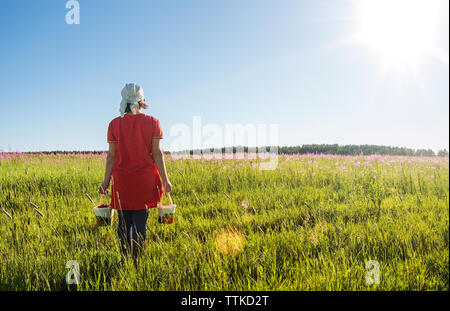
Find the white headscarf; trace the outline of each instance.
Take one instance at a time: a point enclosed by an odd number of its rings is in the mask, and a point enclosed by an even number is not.
[[[136,114],[139,108],[139,101],[143,100],[144,98],[144,94],[142,89],[140,85],[133,83],[129,83],[124,86],[124,87],[121,92],[122,99],[119,110],[121,117],[124,117],[126,108],[127,108],[127,104],[130,103],[131,113]]]

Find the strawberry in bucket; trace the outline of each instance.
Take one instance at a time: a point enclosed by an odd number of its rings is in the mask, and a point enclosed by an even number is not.
[[[114,216],[114,211],[109,204],[101,204],[101,201],[103,197],[103,193],[102,195],[101,193],[98,206],[94,207],[95,216],[96,216],[97,225],[100,226],[106,226],[111,225],[113,216]],[[105,190],[106,196],[108,195],[108,190]],[[108,201],[108,196],[107,199]]]
[[[172,224],[174,221],[174,215],[176,207],[175,203],[174,205],[169,192],[167,194],[170,200],[170,204],[168,205],[163,205],[162,203],[164,195],[164,191],[161,198],[161,202],[158,206],[158,222],[162,224]]]

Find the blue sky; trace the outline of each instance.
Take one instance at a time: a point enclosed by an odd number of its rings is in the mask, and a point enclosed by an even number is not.
[[[7,151],[79,150],[107,150],[106,131],[109,121],[118,116],[121,90],[125,83],[136,82],[142,86],[150,106],[145,112],[158,118],[162,123],[165,138],[162,145],[167,150],[174,138],[169,136],[173,124],[183,123],[192,127],[192,116],[201,116],[203,124],[279,124],[279,145],[299,145],[312,143],[373,144],[438,149],[449,148],[449,66],[432,56],[424,56],[418,65],[419,79],[407,68],[400,66],[386,71],[373,51],[361,44],[333,45],[334,41],[344,38],[356,30],[354,1],[322,0],[229,0],[225,1],[191,0],[182,1],[118,0],[80,0],[80,25],[68,25],[65,21],[67,0],[0,0],[0,108],[0,150]],[[448,13],[442,17],[437,42],[448,56]]]

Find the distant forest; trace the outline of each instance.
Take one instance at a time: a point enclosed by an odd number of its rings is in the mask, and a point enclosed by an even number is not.
[[[375,154],[380,155],[393,155],[416,156],[448,156],[449,152],[445,149],[440,151],[436,154],[432,149],[413,149],[402,147],[397,147],[378,145],[349,145],[327,144],[306,144],[308,145],[296,146],[288,146],[278,147],[278,154],[323,154],[346,155],[371,155]],[[99,154],[107,151],[45,151],[41,152],[27,152],[33,154],[67,154],[71,153],[80,154]],[[223,147],[221,150],[222,153],[248,152],[249,148],[247,147],[241,147],[228,147],[228,148]],[[205,149],[201,150],[197,149],[195,150],[172,152],[176,154],[184,154],[188,153],[193,154],[198,154],[203,153],[209,149]],[[258,152],[263,152],[265,148],[268,153],[271,147],[267,147],[258,148]],[[255,152],[255,149],[250,148],[250,152]],[[209,152],[214,152],[214,149],[210,149]],[[166,151],[166,154],[171,153]]]
[[[432,149],[416,149],[418,150],[402,147],[395,147],[379,145],[349,145],[327,144],[306,144],[308,145],[296,146],[286,146],[278,147],[278,154],[322,154],[345,155],[371,155],[375,154],[380,155],[393,155],[416,156],[448,156],[449,152],[445,149],[440,151],[436,154]],[[248,152],[249,147],[233,147],[233,153],[240,152]],[[186,153],[195,154],[203,153],[205,149],[201,150],[198,149],[194,150],[175,152],[176,153]],[[221,149],[221,153],[231,153],[231,147]],[[263,152],[265,148],[268,153],[271,147],[266,147],[258,148],[258,152]],[[214,151],[213,149],[209,149],[210,153]],[[255,148],[253,148],[253,152],[255,152]],[[250,150],[252,152],[251,147]]]

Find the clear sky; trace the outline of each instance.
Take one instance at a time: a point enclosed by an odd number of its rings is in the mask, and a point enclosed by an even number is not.
[[[416,16],[426,11],[423,7],[413,12],[403,3],[398,8],[384,7],[375,9],[360,4],[365,1],[325,0],[184,0],[114,0],[80,0],[80,24],[66,24],[66,0],[0,0],[0,148],[4,151],[83,150],[107,150],[106,133],[108,122],[118,116],[121,90],[125,83],[136,82],[142,86],[150,107],[145,112],[161,120],[165,138],[162,146],[167,150],[175,137],[170,137],[170,128],[180,122],[192,127],[193,116],[201,116],[203,124],[279,124],[279,145],[299,145],[312,143],[373,144],[438,149],[449,148],[449,128],[448,1],[442,1],[440,8],[429,16]]]

